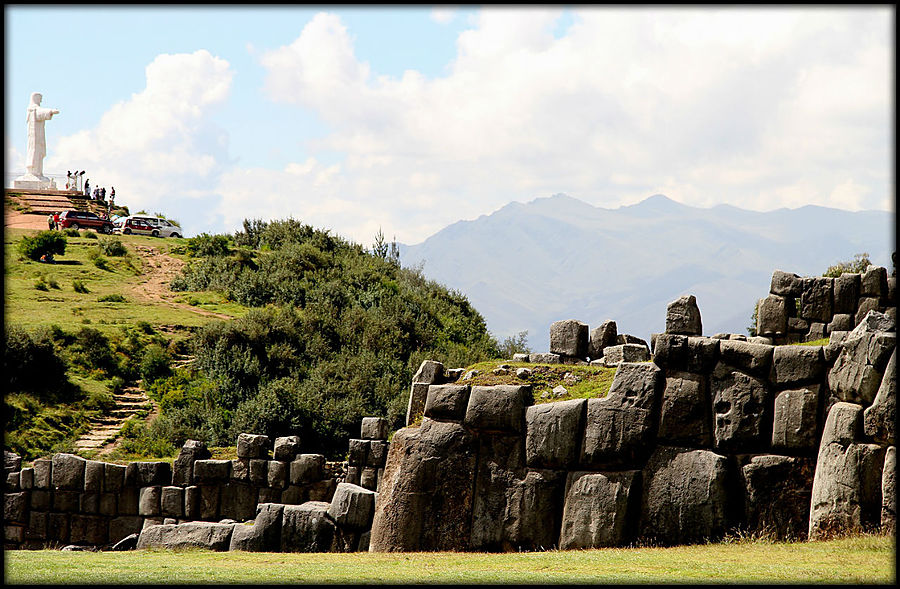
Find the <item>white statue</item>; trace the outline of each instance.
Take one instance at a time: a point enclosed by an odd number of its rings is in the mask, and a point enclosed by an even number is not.
[[[42,95],[34,91],[31,96],[31,102],[27,109],[27,126],[28,140],[25,166],[27,170],[26,174],[16,179],[14,183],[14,187],[27,188],[49,188],[56,184],[43,175],[43,159],[46,154],[45,121],[50,120],[55,114],[59,114],[59,110],[41,107]]]

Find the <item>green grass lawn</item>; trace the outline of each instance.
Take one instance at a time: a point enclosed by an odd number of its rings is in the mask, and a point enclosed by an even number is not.
[[[827,541],[788,543],[747,541],[666,548],[629,548],[496,554],[474,553],[402,553],[302,554],[148,550],[117,552],[6,551],[5,555],[5,582],[19,584],[169,584],[176,583],[307,584],[316,583],[371,584],[393,583],[466,584],[708,583],[840,583],[893,584],[895,580],[895,539],[885,536],[864,536]]]

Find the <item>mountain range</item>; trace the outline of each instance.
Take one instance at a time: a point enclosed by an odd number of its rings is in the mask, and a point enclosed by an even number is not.
[[[549,324],[560,319],[579,319],[592,328],[609,318],[616,321],[619,333],[628,333],[649,341],[650,334],[664,331],[667,304],[685,294],[695,294],[701,314],[704,336],[722,332],[746,334],[757,300],[768,294],[772,272],[777,269],[802,275],[821,275],[830,265],[851,260],[858,253],[867,252],[872,262],[892,270],[891,253],[894,248],[895,216],[887,211],[848,211],[811,205],[758,213],[724,204],[705,209],[683,205],[659,193],[633,205],[606,210],[560,193],[523,204],[515,201],[486,216],[453,223],[416,245],[399,244],[401,261],[406,267],[421,264],[424,275],[460,292],[482,313],[492,334],[501,339],[528,330],[528,343],[534,352],[549,350]]]

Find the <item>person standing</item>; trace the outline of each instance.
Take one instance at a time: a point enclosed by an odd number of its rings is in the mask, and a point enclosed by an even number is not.
[[[86,179],[84,185],[84,195],[89,198],[91,193],[90,190],[90,184],[89,179]]]
[[[59,212],[55,212],[53,215],[53,219],[54,229],[58,230],[59,228]]]
[[[100,190],[100,200],[105,201],[106,195],[106,191],[105,187],[101,187]]]
[[[51,230],[55,229],[54,217],[54,213],[52,213],[48,215],[48,222],[49,230]]]

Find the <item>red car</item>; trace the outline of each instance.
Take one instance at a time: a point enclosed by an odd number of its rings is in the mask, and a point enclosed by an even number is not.
[[[68,210],[59,214],[59,223],[62,228],[72,228],[77,230],[84,229],[93,229],[101,233],[108,234],[112,234],[113,225],[111,221],[101,218],[94,213],[86,211]]]

